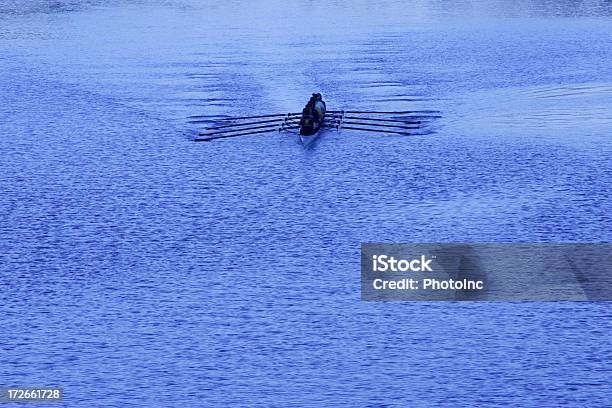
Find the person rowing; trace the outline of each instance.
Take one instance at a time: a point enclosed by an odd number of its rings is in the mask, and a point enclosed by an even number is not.
[[[311,97],[302,112],[299,126],[301,135],[310,136],[316,134],[321,127],[321,125],[324,119],[326,108],[325,104],[320,93],[313,93]]]

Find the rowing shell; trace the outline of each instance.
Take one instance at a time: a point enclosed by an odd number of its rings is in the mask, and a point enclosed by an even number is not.
[[[301,119],[300,118],[299,131],[300,139],[303,145],[306,146],[310,144],[318,137],[319,131],[323,125],[326,111],[326,105],[320,94],[315,93],[309,101],[305,108],[303,109]]]
[[[318,138],[319,134],[318,130],[317,132],[311,135],[299,135],[300,140],[303,145],[306,146],[310,145],[312,143]]]

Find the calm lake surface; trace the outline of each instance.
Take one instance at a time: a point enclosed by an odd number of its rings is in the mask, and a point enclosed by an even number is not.
[[[360,301],[360,242],[610,242],[612,238],[612,4],[604,1],[439,1],[327,2],[214,2],[206,7],[195,1],[0,1],[0,386],[63,386],[66,406],[538,406],[609,406],[612,360],[611,303],[369,303]],[[310,149],[303,149],[294,135],[274,134],[209,143],[191,142],[200,127],[187,121],[189,115],[233,115],[298,111],[314,91],[320,91],[331,109],[399,110],[436,109],[443,113],[429,134],[405,138],[357,132],[325,132]]]

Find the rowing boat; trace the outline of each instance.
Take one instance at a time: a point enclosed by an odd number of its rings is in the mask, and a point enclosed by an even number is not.
[[[300,140],[304,146],[311,144],[318,136],[325,119],[326,105],[320,93],[314,93],[305,107],[302,112],[299,124],[299,134]]]
[[[425,110],[417,111],[385,111],[327,110],[324,102],[320,93],[313,93],[311,98],[301,112],[277,113],[233,117],[225,116],[214,118],[204,115],[189,116],[190,123],[213,123],[205,131],[199,132],[196,141],[206,142],[215,140],[263,134],[273,132],[289,132],[293,134],[297,133],[302,144],[306,146],[314,142],[323,128],[334,129],[338,132],[342,129],[376,133],[408,136],[435,118],[439,118],[438,111]]]

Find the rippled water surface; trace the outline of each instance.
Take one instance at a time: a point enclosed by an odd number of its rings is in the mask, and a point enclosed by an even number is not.
[[[612,6],[606,1],[450,2],[443,1],[326,3],[270,1],[253,7],[251,2],[139,1],[0,1],[0,385],[62,385],[67,406],[431,406],[435,405],[608,406],[612,348],[609,303],[366,303],[359,300],[359,248],[361,242],[536,242],[611,241]],[[331,109],[434,109],[443,112],[429,134],[411,137],[328,131],[308,150],[291,135],[275,134],[208,143],[191,142],[200,125],[189,123],[187,116],[288,112],[300,109],[312,91],[321,91]]]

